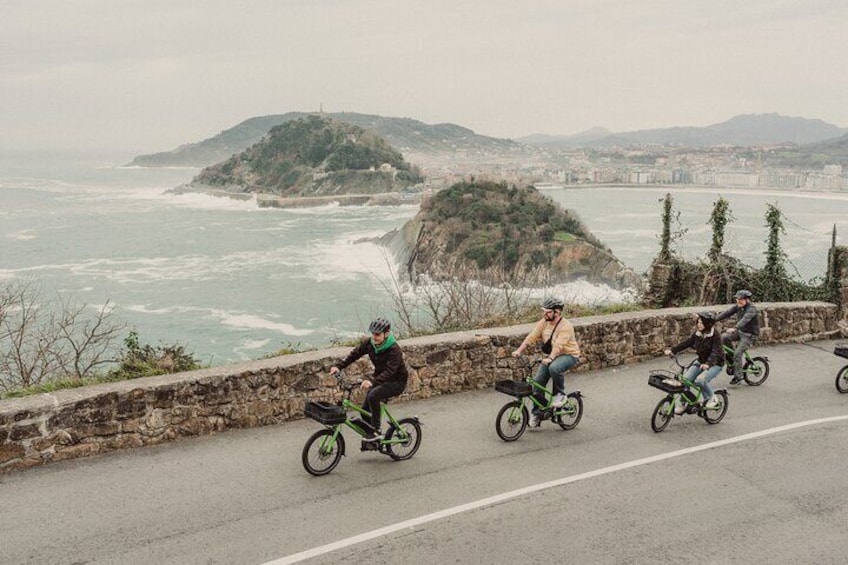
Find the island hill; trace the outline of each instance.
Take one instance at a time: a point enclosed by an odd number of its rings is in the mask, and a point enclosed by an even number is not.
[[[220,163],[204,168],[189,184],[176,188],[176,192],[203,191],[233,195],[256,195],[260,205],[284,205],[284,201],[294,201],[299,198],[329,198],[352,204],[368,202],[370,195],[397,194],[421,182],[423,178],[418,167],[410,164],[381,137],[372,131],[320,115],[310,115],[272,128],[260,142]]]
[[[642,284],[640,277],[618,260],[582,223],[573,211],[562,208],[532,187],[524,188],[509,187],[503,182],[460,182],[425,199],[418,214],[401,228],[384,236],[380,241],[393,250],[413,282],[423,275],[435,280],[477,280],[487,284],[507,284],[518,287],[535,287],[550,286],[578,279],[607,284],[615,288],[640,288]]]
[[[395,252],[414,282],[422,274],[434,279],[461,279],[523,287],[555,285],[579,278],[620,288],[641,287],[641,280],[583,226],[573,211],[564,210],[532,188],[517,188],[494,182],[460,182],[423,200],[420,212],[401,229],[380,239]],[[384,196],[410,189],[423,180],[418,168],[410,164],[381,137],[369,130],[320,115],[311,115],[273,127],[261,141],[222,162],[205,168],[188,184],[175,191],[207,191],[228,195],[256,196],[260,206],[314,205],[323,200],[352,204],[392,202]]]

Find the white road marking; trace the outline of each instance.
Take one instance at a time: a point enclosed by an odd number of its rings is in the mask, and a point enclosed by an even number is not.
[[[288,565],[326,554],[370,540],[462,513],[494,505],[530,494],[576,482],[710,449],[738,443],[805,427],[848,420],[848,415],[844,415],[804,421],[750,433],[622,463],[559,479],[522,488],[453,507],[407,520],[271,561],[262,565]]]

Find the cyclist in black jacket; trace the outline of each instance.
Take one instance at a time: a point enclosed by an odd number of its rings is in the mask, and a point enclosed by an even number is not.
[[[400,395],[407,385],[408,372],[404,362],[403,354],[394,336],[390,331],[391,327],[390,321],[384,318],[377,318],[369,324],[370,338],[366,337],[342,360],[329,369],[332,376],[367,354],[374,366],[374,374],[368,379],[362,380],[361,389],[367,392],[363,407],[370,413],[370,424],[373,432],[366,437],[366,441],[375,442],[382,438],[381,427],[381,414],[380,403],[392,397]]]
[[[738,319],[736,324],[725,331],[721,337],[724,345],[733,349],[733,342],[738,341],[739,343],[734,350],[731,367],[729,357],[727,373],[734,375],[729,384],[738,384],[743,378],[742,373],[744,362],[743,358],[745,351],[752,346],[759,334],[758,311],[751,300],[753,294],[749,291],[744,289],[735,293],[736,304],[717,316],[716,321],[721,321],[737,313]]]
[[[718,399],[709,383],[721,372],[724,361],[721,338],[715,328],[716,316],[711,312],[700,312],[698,315],[696,331],[686,340],[664,351],[667,356],[691,347],[696,351],[698,358],[689,368],[686,374],[686,378],[700,388],[707,408],[712,408],[718,405]],[[685,403],[678,397],[675,404],[675,413],[679,415],[685,411]]]

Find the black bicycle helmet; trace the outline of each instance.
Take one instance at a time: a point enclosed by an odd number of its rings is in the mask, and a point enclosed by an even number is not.
[[[752,297],[752,293],[748,290],[747,289],[743,289],[738,291],[737,291],[734,296],[735,299],[743,299],[741,298],[749,299]]]
[[[709,331],[713,327],[716,321],[716,316],[712,312],[704,311],[698,313],[698,317],[701,321],[704,326],[705,331]]]
[[[378,333],[383,333],[389,331],[391,327],[391,322],[387,319],[382,317],[378,317],[370,323],[368,328],[369,332],[373,334]]]
[[[561,311],[564,307],[564,302],[557,298],[553,297],[549,297],[544,300],[542,304],[542,308],[548,310],[559,310]]]

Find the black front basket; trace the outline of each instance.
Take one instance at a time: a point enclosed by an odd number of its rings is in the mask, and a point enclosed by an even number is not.
[[[517,397],[524,397],[529,396],[532,392],[532,385],[525,381],[501,380],[495,382],[495,389],[500,392]]]
[[[653,387],[668,393],[678,393],[684,391],[686,387],[676,376],[674,373],[667,371],[656,371],[649,375],[648,384]]]
[[[836,355],[844,358],[848,358],[848,344],[840,344],[835,346],[834,353]]]
[[[305,404],[304,414],[309,417],[323,424],[330,425],[340,424],[346,421],[346,412],[342,406],[321,402],[310,401]]]

